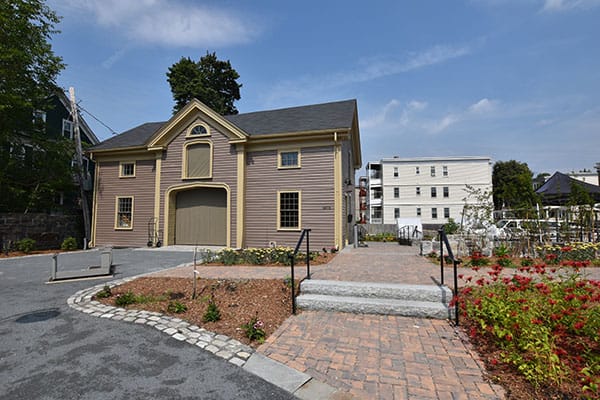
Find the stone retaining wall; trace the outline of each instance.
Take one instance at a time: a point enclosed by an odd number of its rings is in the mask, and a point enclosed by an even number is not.
[[[81,216],[77,215],[53,215],[41,213],[30,213],[26,214],[14,213],[0,213],[0,241],[3,245],[9,241],[13,243],[26,238],[30,238],[36,241],[35,250],[58,249],[62,243],[64,239],[70,236],[75,237],[80,248],[83,246],[83,239]]]

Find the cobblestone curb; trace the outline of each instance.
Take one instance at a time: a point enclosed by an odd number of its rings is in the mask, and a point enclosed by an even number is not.
[[[78,291],[67,300],[67,304],[72,308],[92,316],[102,318],[150,326],[166,334],[179,341],[184,341],[214,354],[226,360],[235,365],[242,367],[254,352],[254,349],[240,342],[225,335],[220,335],[184,321],[178,318],[170,317],[157,312],[130,310],[112,306],[107,306],[91,298],[107,284],[111,288],[133,280],[138,277],[130,277],[98,285]]]

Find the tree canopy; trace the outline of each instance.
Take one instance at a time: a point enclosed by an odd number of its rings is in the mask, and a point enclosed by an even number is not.
[[[232,68],[230,61],[222,61],[217,59],[216,53],[208,53],[196,62],[187,57],[183,57],[170,67],[166,75],[175,101],[173,112],[176,113],[195,97],[222,115],[237,114],[238,112],[234,105],[235,101],[240,99],[240,89],[242,85],[237,83],[239,76],[236,70]]]
[[[48,98],[58,90],[56,83],[57,76],[64,67],[62,59],[54,54],[50,42],[51,35],[58,32],[53,28],[59,21],[59,17],[40,0],[13,0],[0,2],[0,96],[0,194],[0,211],[22,211],[46,209],[56,193],[73,184],[70,163],[72,155],[72,144],[62,140],[51,140],[45,135],[43,119],[33,119],[34,110],[46,110],[49,105]]]
[[[538,203],[538,197],[534,191],[533,186],[532,173],[527,164],[513,160],[509,161],[499,161],[494,164],[492,177],[493,189],[493,198],[495,209],[507,208],[512,209],[530,209]]]

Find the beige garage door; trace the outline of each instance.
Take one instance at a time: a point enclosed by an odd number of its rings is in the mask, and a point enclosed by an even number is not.
[[[188,245],[214,245],[225,246],[227,242],[226,238],[227,232],[227,198],[225,189],[211,188],[200,188],[179,192],[176,198],[176,211],[175,244]]]

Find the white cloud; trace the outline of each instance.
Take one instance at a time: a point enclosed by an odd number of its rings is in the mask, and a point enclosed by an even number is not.
[[[437,134],[445,130],[456,123],[461,121],[462,117],[459,115],[450,113],[438,120],[427,122],[423,124],[423,127],[427,133],[433,134]]]
[[[107,28],[122,34],[131,40],[145,44],[182,47],[201,48],[230,45],[249,42],[259,34],[258,23],[248,16],[239,16],[229,11],[196,4],[184,4],[180,2],[163,0],[67,0],[68,5],[81,13],[90,14],[101,27]]]
[[[361,121],[361,128],[377,128],[396,129],[408,126],[413,123],[415,114],[423,110],[427,107],[427,103],[416,100],[412,100],[403,105],[399,100],[392,99],[373,115],[362,120]]]
[[[489,100],[490,99],[484,98],[468,107],[468,111],[474,114],[486,114],[491,112],[495,110],[497,102]]]
[[[545,0],[543,6],[542,11],[547,12],[560,12],[573,10],[580,9],[587,9],[595,7],[600,6],[600,0]]]

